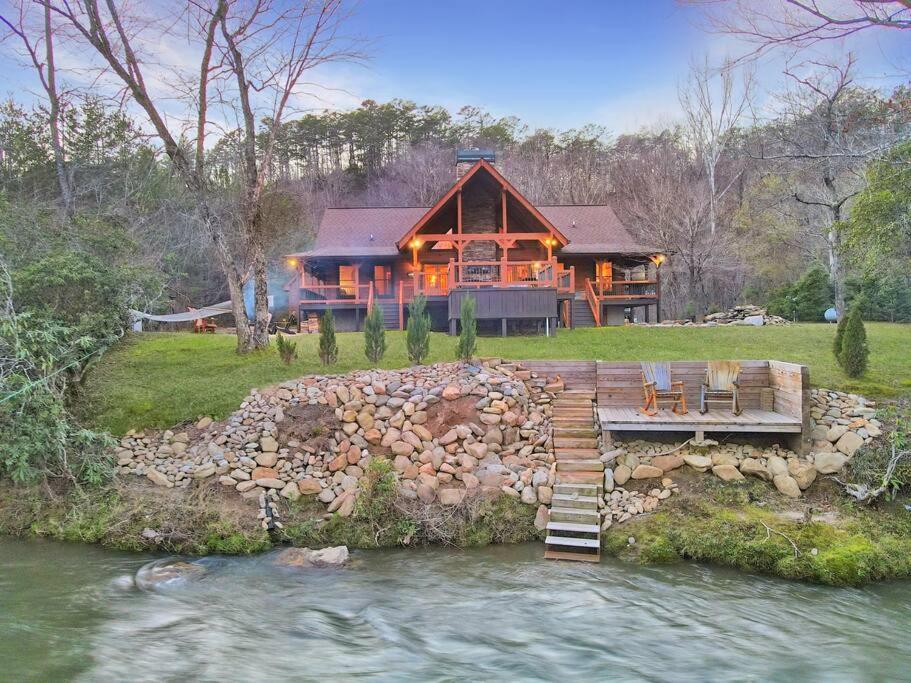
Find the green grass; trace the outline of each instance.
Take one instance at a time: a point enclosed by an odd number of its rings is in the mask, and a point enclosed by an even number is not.
[[[317,335],[297,335],[299,359],[287,367],[281,363],[275,350],[240,357],[234,352],[235,338],[227,335],[146,333],[133,336],[108,353],[89,377],[79,410],[92,425],[120,434],[131,428],[162,428],[203,415],[223,418],[236,408],[250,389],[311,373],[339,373],[367,366],[361,333],[338,333],[339,362],[327,368],[320,364],[317,355]],[[864,378],[851,380],[836,366],[831,350],[835,325],[804,324],[785,327],[655,328],[608,328],[561,331],[556,338],[534,337],[479,337],[478,354],[520,359],[674,360],[723,358],[746,359],[775,359],[808,364],[812,385],[858,392],[876,398],[894,397],[911,392],[911,326],[885,323],[866,323],[871,351],[869,369]],[[403,333],[387,332],[388,351],[381,366],[391,368],[408,366]],[[443,334],[432,334],[429,362],[455,359],[457,339]]]

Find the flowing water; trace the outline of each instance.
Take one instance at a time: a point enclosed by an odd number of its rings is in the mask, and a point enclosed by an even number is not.
[[[135,681],[319,680],[355,677],[382,680],[780,680],[838,680],[877,681],[911,679],[911,582],[854,589],[837,589],[793,583],[696,565],[644,568],[607,559],[596,565],[542,561],[541,545],[505,546],[466,551],[422,550],[355,552],[349,568],[297,570],[275,567],[272,554],[249,558],[204,558],[208,571],[200,578],[145,592],[132,587],[131,576],[154,556],[123,554],[86,546],[0,539],[0,681],[50,680]]]

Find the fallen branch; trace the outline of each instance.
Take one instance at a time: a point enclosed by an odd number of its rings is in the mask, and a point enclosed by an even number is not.
[[[843,487],[846,493],[854,498],[859,502],[870,504],[890,488],[895,469],[902,458],[911,455],[911,451],[897,451],[894,444],[892,446],[892,454],[888,463],[880,486],[874,490],[865,484],[846,483],[833,476],[833,480]]]
[[[764,522],[760,520],[760,524],[764,526],[767,531],[767,540],[771,539],[771,534],[776,534],[782,537],[790,543],[794,551],[795,558],[801,554],[799,549],[795,542],[788,536],[782,532],[773,529]]]

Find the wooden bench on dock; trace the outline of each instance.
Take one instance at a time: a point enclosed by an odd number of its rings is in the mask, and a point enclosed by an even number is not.
[[[804,453],[809,444],[809,375],[806,366],[785,362],[760,360],[756,361],[739,361],[741,366],[739,397],[742,413],[736,416],[731,409],[713,408],[703,414],[691,408],[685,415],[663,409],[653,416],[644,414],[639,408],[643,403],[641,368],[639,362],[597,362],[596,369],[598,415],[603,432],[632,431],[692,432],[700,440],[707,433],[779,433],[787,435],[794,450]],[[706,361],[679,361],[671,363],[673,376],[684,381],[685,396],[690,407],[699,405],[699,394],[707,366]]]

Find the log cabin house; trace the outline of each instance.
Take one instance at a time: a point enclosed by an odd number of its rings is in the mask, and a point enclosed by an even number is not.
[[[367,311],[374,305],[380,306],[388,329],[405,329],[408,303],[419,293],[426,296],[433,329],[457,333],[462,297],[475,297],[479,332],[493,333],[553,333],[559,327],[571,328],[657,321],[660,308],[660,267],[665,257],[633,238],[608,205],[533,206],[497,169],[493,152],[475,149],[458,152],[454,185],[431,207],[326,208],[313,247],[307,251],[286,255],[287,264],[295,273],[286,286],[290,312],[312,328],[316,317],[331,307],[339,330],[360,330]]]

